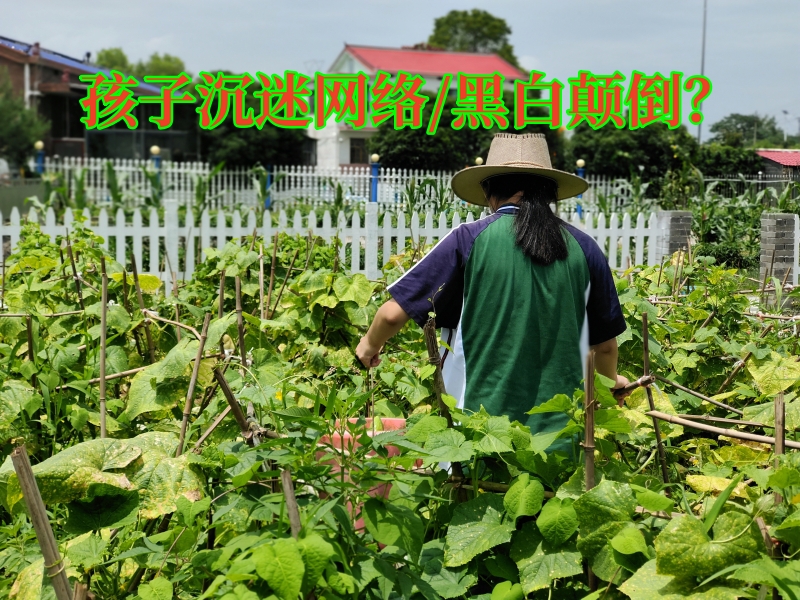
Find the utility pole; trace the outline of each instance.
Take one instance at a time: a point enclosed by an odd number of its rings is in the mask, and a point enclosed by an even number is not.
[[[707,11],[707,0],[703,0],[703,22],[702,39],[701,62],[701,71],[700,75],[704,77],[705,50],[706,42],[706,33]],[[698,126],[697,139],[699,144],[701,141],[702,121]],[[702,101],[698,108],[702,113]]]

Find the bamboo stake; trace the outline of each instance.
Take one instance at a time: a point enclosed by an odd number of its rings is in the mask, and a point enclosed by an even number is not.
[[[281,473],[281,478],[284,496],[286,501],[287,511],[290,523],[292,537],[296,539],[298,538],[301,528],[299,509],[296,498],[290,470],[285,468]]]
[[[646,415],[675,424],[708,432],[723,436],[767,444],[775,445],[775,438],[728,429],[705,425],[683,418],[656,411],[648,411]],[[800,449],[800,443],[786,440],[785,447],[796,449]]]
[[[585,471],[585,485],[587,492],[595,486],[595,463],[594,459],[595,441],[595,422],[594,413],[595,409],[594,396],[594,382],[595,362],[594,351],[590,350],[587,356],[586,363],[586,373],[584,383],[585,388],[584,403],[585,431],[584,443]]]
[[[780,461],[779,456],[785,453],[785,405],[783,392],[779,392],[774,402],[775,418],[775,425],[774,432],[775,436],[774,461],[774,467],[778,470]],[[775,493],[774,502],[776,506],[782,504],[782,497],[780,493]]]
[[[279,233],[276,231],[273,243],[273,248],[271,266],[270,276],[267,299],[266,304],[268,310],[271,305],[271,301],[274,284],[275,276],[276,265],[278,244],[279,240]]]
[[[739,371],[745,364],[748,359],[752,356],[752,352],[748,352],[742,360],[735,365],[732,371],[716,392],[717,395],[721,393],[731,382]],[[772,328],[774,324],[768,324],[759,336],[759,339],[763,339]]]
[[[613,389],[613,395],[618,398],[632,392],[640,387],[646,387],[655,382],[655,377],[652,375],[645,375],[621,388]],[[623,400],[619,399],[620,405],[621,407]]]
[[[706,327],[710,322],[713,318],[715,314],[715,311],[712,311],[709,315],[704,321],[701,325],[699,329],[694,332],[689,342],[690,344],[694,341],[697,331]]]
[[[151,319],[175,326],[176,327],[185,329],[191,332],[198,339],[200,339],[200,333],[194,328],[188,325],[164,318],[159,316],[157,312],[145,309],[141,311],[147,318]]]
[[[6,310],[5,301],[4,303],[6,280],[6,262],[4,249],[1,243],[0,246],[0,254],[2,254],[2,281],[0,289],[0,310]],[[62,255],[62,265],[63,263],[63,253]]]
[[[220,273],[220,279],[218,299],[218,318],[222,319],[224,315],[224,303],[225,281],[225,270],[223,269]],[[225,351],[223,339],[224,336],[221,335],[219,345],[220,343],[220,354],[225,355]]]
[[[587,492],[595,487],[595,411],[594,387],[595,359],[594,350],[590,349],[587,355],[584,384],[585,388],[584,401],[584,408],[585,432],[583,445],[584,449],[585,487]],[[587,565],[587,583],[591,591],[595,591],[597,587],[597,581],[591,566]]]
[[[62,558],[51,527],[44,504],[35,479],[24,444],[14,449],[11,455],[12,461],[29,515],[33,524],[42,553],[47,574],[50,578],[58,600],[72,600],[72,594]]]
[[[245,333],[243,319],[241,284],[241,280],[239,276],[235,276],[235,296],[237,320],[237,325],[239,348],[241,364],[243,368],[247,366],[246,350],[245,343]]]
[[[191,377],[184,407],[179,440],[176,456],[180,456],[183,452],[188,423],[193,403],[194,393],[207,337],[208,329],[211,318],[211,313],[206,312],[205,316],[196,356]]]
[[[249,445],[253,445],[253,432],[247,420],[224,375],[217,367],[213,372],[214,377],[228,404],[228,407],[233,414],[234,418],[239,426],[242,435]]]
[[[24,316],[26,317],[27,343],[28,347],[27,350],[28,360],[32,362],[35,367],[35,353],[33,335],[32,317],[29,314]],[[31,385],[36,388],[37,380],[35,372],[31,377]]]
[[[664,448],[658,421],[653,417],[653,422],[655,437],[663,482],[669,484],[669,475]],[[645,311],[642,315],[642,324],[643,330],[642,337],[644,346],[643,351],[644,376],[650,376],[649,337],[648,316]],[[655,406],[651,388],[648,386],[645,388],[649,406],[651,411],[655,411]]]
[[[105,262],[105,258],[101,255],[101,279],[102,283],[101,304],[100,342],[99,389],[100,423],[100,437],[103,438],[107,437],[106,419],[106,362],[107,330],[108,280]]]
[[[744,426],[767,428],[775,428],[773,427],[759,422],[747,421],[736,419],[717,417],[705,415],[695,415],[688,414],[680,416],[686,419],[695,420],[706,421],[714,423],[720,423]]]
[[[264,295],[264,264],[263,245],[260,245],[259,262],[259,309],[260,319],[263,320],[266,318],[265,312]]]
[[[145,309],[142,292],[140,287],[137,267],[135,255],[131,259],[132,273],[140,311],[144,311]],[[150,329],[149,323],[146,319],[145,324],[145,334],[148,347],[151,364],[156,362],[154,345]]]
[[[69,235],[66,236],[67,242],[67,252],[70,260],[73,277],[78,298],[81,309],[85,309],[81,287],[81,281],[78,273]]]
[[[295,252],[292,258],[284,280],[279,292],[277,296],[275,305],[271,310],[269,318],[272,319],[273,316],[279,305],[282,294],[290,277],[293,267],[295,261],[299,253],[299,249],[295,251]]]
[[[219,414],[209,427],[200,437],[195,444],[192,451],[198,453],[202,444],[231,411],[231,406],[226,406],[224,410]]]
[[[177,273],[173,271],[172,273],[173,287],[173,295],[176,301],[175,308],[175,320],[180,323],[180,313],[179,306],[177,303],[178,296],[178,292]],[[181,340],[181,329],[179,326],[176,330],[176,338],[179,343]]]
[[[682,385],[656,374],[655,378],[660,381],[694,396],[704,401],[737,414],[743,415],[743,411],[708,397]]]

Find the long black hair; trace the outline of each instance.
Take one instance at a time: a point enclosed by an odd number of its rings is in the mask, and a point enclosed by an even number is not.
[[[567,242],[564,236],[563,222],[551,211],[550,204],[557,201],[557,184],[549,178],[523,173],[513,173],[494,176],[486,179],[481,184],[488,199],[493,197],[502,204],[517,193],[522,192],[519,209],[516,215],[514,225],[516,245],[535,262],[547,266],[558,260],[566,259],[568,254]]]

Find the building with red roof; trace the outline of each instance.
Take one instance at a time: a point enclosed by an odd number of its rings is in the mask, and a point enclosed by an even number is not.
[[[327,73],[365,73],[372,81],[377,71],[384,71],[394,75],[401,71],[422,76],[426,82],[423,90],[433,93],[437,92],[444,74],[455,74],[461,72],[473,74],[497,72],[504,76],[506,89],[513,89],[513,80],[527,78],[526,74],[496,54],[457,52],[416,48],[391,48],[345,44],[344,48],[328,69]],[[316,141],[316,164],[325,167],[336,167],[349,164],[365,164],[369,163],[366,140],[376,132],[375,127],[365,127],[356,131],[344,123],[337,123],[331,118],[323,129],[317,130],[309,128],[308,136]],[[457,82],[454,77],[451,83],[451,89],[455,88]]]
[[[789,178],[800,178],[800,149],[759,149],[755,151],[762,159],[765,167],[764,172],[768,175],[776,175],[785,176]]]

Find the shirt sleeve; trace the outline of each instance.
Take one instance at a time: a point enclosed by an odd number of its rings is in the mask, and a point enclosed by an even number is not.
[[[619,301],[613,276],[605,256],[595,240],[591,237],[572,226],[567,226],[569,230],[579,243],[585,255],[590,276],[590,288],[586,308],[589,330],[589,345],[596,345],[614,338],[624,332],[627,327]]]
[[[392,297],[419,326],[424,326],[428,319],[430,312],[435,312],[437,327],[455,328],[460,320],[464,293],[464,268],[469,250],[465,245],[464,225],[450,231],[430,252],[399,279],[388,287],[388,291]]]

